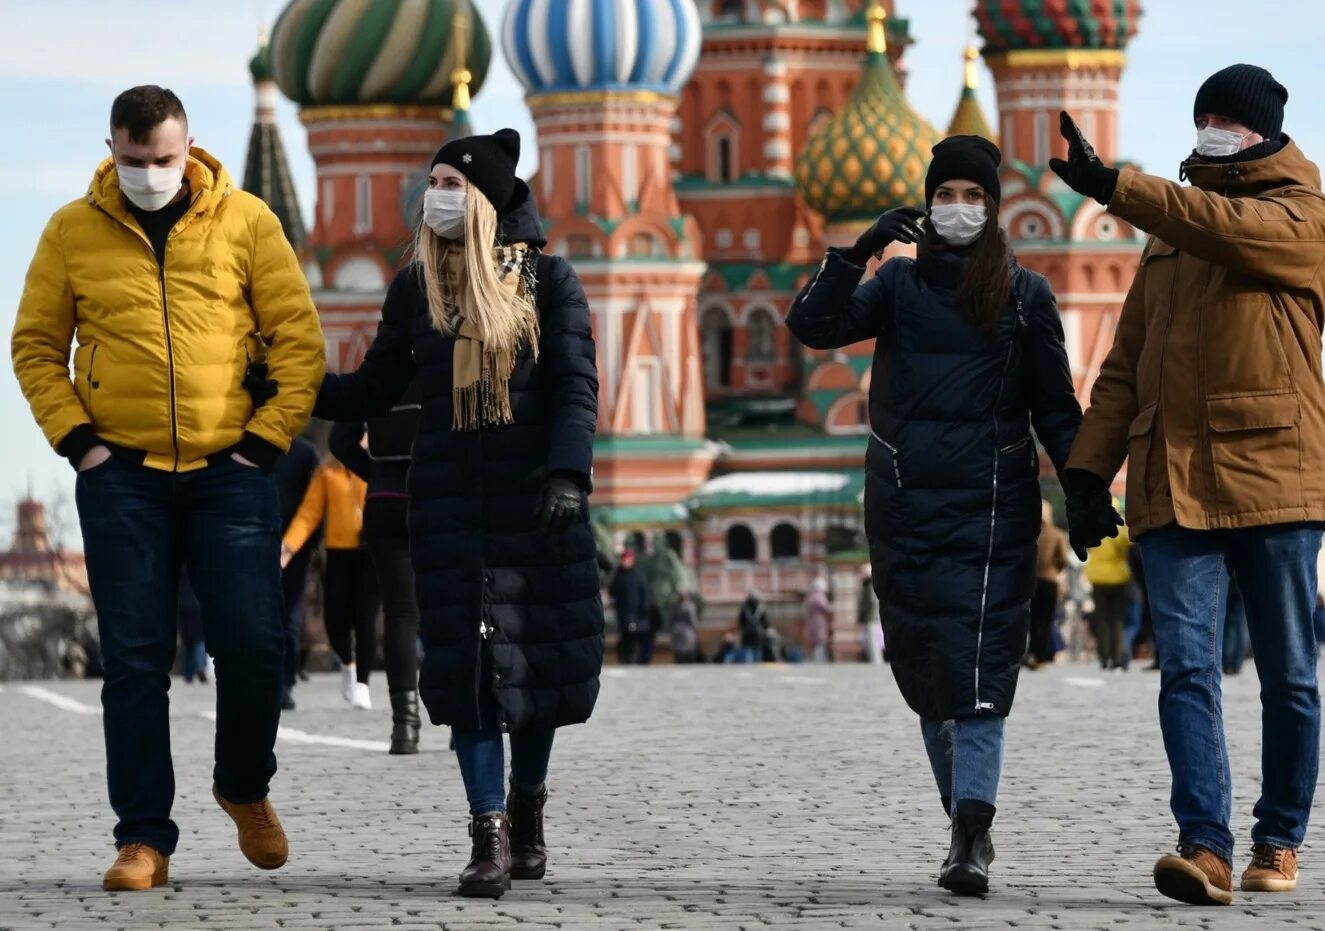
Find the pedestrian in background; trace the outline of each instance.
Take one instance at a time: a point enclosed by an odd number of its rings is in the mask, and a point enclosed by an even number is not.
[[[688,664],[702,661],[698,637],[698,614],[693,596],[689,590],[683,588],[679,593],[674,607],[669,627],[671,649],[675,662],[679,664]]]
[[[303,668],[307,649],[303,636],[308,569],[311,556],[322,538],[320,526],[306,544],[281,571],[285,620],[285,685],[282,701],[282,710],[293,711],[296,707],[293,691],[298,677]],[[302,435],[294,439],[288,452],[278,457],[272,472],[277,491],[281,533],[285,534],[297,513],[320,462],[317,448]]]
[[[768,639],[767,634],[770,626],[766,611],[756,592],[750,590],[738,610],[737,627],[739,634],[739,649],[736,655],[736,661],[744,663],[757,663],[764,662]]]
[[[1226,675],[1239,675],[1248,655],[1250,638],[1246,605],[1235,573],[1230,572],[1227,605],[1222,633],[1223,641],[1222,672]]]
[[[369,711],[372,707],[369,683],[376,656],[376,624],[380,601],[375,573],[367,550],[361,543],[366,483],[334,456],[326,459],[316,472],[297,513],[283,536],[280,559],[283,570],[305,546],[318,528],[325,527],[324,618],[328,640],[341,665],[341,697],[353,707]]]
[[[958,894],[985,894],[993,848],[990,836],[1003,761],[1004,731],[1026,647],[1041,519],[1038,454],[1031,427],[1061,471],[1082,415],[1074,391],[1058,309],[1047,279],[1016,264],[999,223],[1001,153],[979,136],[955,136],[936,144],[926,179],[926,209],[900,208],[884,214],[848,249],[832,248],[790,309],[787,325],[810,349],[829,350],[875,339],[869,410],[871,436],[866,450],[865,523],[892,670],[905,701],[915,712],[945,810],[952,815],[951,847],[938,882]],[[867,262],[895,242],[918,244],[918,259],[892,258],[861,285]]]
[[[1325,507],[1325,383],[1321,376],[1321,334],[1325,313],[1325,201],[1320,192],[1320,171],[1282,131],[1288,91],[1263,68],[1239,63],[1215,73],[1197,90],[1193,110],[1196,149],[1180,166],[1189,186],[1102,162],[1067,113],[1060,119],[1069,157],[1050,164],[1067,185],[1150,237],[1117,323],[1114,344],[1101,367],[1064,482],[1074,545],[1090,548],[1114,529],[1108,486],[1126,459],[1128,526],[1140,543],[1161,670],[1160,722],[1173,779],[1171,806],[1178,828],[1179,853],[1159,858],[1153,876],[1160,893],[1194,905],[1232,902],[1231,772],[1221,713],[1220,656],[1212,649],[1224,620],[1230,567],[1237,576],[1247,608],[1262,705],[1264,763],[1249,864],[1240,880],[1243,891],[1291,891],[1297,885],[1297,851],[1304,839],[1315,792],[1320,740],[1320,702],[1312,616]]]
[[[547,863],[543,816],[549,760],[557,728],[587,721],[596,705],[603,654],[603,609],[589,508],[598,387],[590,311],[577,275],[565,259],[540,253],[547,243],[532,195],[515,173],[521,147],[518,132],[508,130],[450,140],[433,158],[411,265],[398,273],[388,290],[376,338],[358,371],[326,379],[314,412],[329,419],[362,421],[389,412],[417,375],[423,400],[409,477],[411,553],[416,574],[425,653],[420,670],[420,695],[433,723],[451,725],[470,810],[471,855],[458,883],[460,896],[499,897],[517,880],[542,879]],[[511,742],[510,792],[506,794],[505,735]]]
[[[635,552],[629,548],[620,553],[616,573],[610,586],[618,630],[618,664],[627,665],[646,662],[642,647],[645,636],[653,636],[649,633],[650,625],[651,590],[643,571],[637,566]]]
[[[306,423],[324,368],[324,338],[306,278],[276,216],[260,199],[239,189],[217,159],[193,145],[183,104],[170,90],[146,84],[121,93],[110,107],[110,156],[99,165],[87,190],[54,214],[42,234],[19,303],[11,342],[14,373],[48,442],[78,470],[76,495],[91,593],[98,620],[105,679],[101,693],[109,800],[116,814],[116,861],[103,878],[106,891],[140,890],[165,885],[180,831],[171,816],[176,787],[171,756],[168,688],[176,648],[179,571],[185,566],[201,604],[206,643],[215,660],[217,708],[213,796],[236,824],[240,849],[253,865],[272,870],[287,862],[288,842],[268,798],[283,685],[284,626],[278,561],[279,531],[276,489],[269,470]],[[252,394],[252,361],[265,351],[265,375],[280,382],[279,394]]]
[[[865,660],[874,665],[881,665],[885,660],[885,642],[880,617],[880,605],[873,584],[871,568],[868,564],[861,569],[857,602],[857,620]]]
[[[195,678],[202,683],[207,683],[207,657],[203,624],[200,604],[188,579],[186,570],[181,570],[178,591],[178,622],[179,626],[181,675],[186,683],[192,683]]]
[[[805,651],[807,659],[813,662],[828,662],[831,631],[832,605],[828,596],[828,581],[821,576],[814,579],[805,597],[804,608],[805,615],[804,632]]]
[[[1084,570],[1087,581],[1091,584],[1094,608],[1092,629],[1096,642],[1098,661],[1102,670],[1118,669],[1125,670],[1129,665],[1124,633],[1130,599],[1131,574],[1128,563],[1128,553],[1132,545],[1125,526],[1116,536],[1104,539],[1099,546],[1089,551]]]
[[[416,380],[389,413],[372,421],[341,423],[332,428],[329,450],[366,484],[360,541],[370,556],[383,609],[383,654],[392,712],[392,729],[389,752],[396,755],[417,753],[420,727],[418,696],[418,643],[419,617],[413,569],[409,552],[407,479],[413,441],[417,431],[421,394]]]
[[[1031,620],[1028,655],[1030,668],[1054,661],[1053,625],[1058,612],[1060,590],[1068,560],[1068,537],[1054,525],[1052,506],[1045,500],[1042,504],[1041,530],[1037,546],[1037,582],[1031,606]]]

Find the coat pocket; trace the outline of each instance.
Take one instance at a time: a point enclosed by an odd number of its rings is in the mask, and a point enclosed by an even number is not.
[[[1150,403],[1140,411],[1128,427],[1127,466],[1126,492],[1130,508],[1133,502],[1139,504],[1148,500],[1146,493],[1147,488],[1146,471],[1158,402]]]
[[[1230,514],[1269,511],[1302,506],[1300,433],[1301,405],[1297,391],[1208,398],[1207,403],[1212,471],[1221,514]]]

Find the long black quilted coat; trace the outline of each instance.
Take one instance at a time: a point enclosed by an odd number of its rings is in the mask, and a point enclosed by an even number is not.
[[[589,492],[598,387],[589,310],[579,280],[567,261],[542,255],[536,259],[541,340],[537,363],[528,349],[521,352],[509,384],[514,424],[468,432],[452,430],[452,339],[433,328],[417,268],[405,268],[390,285],[376,339],[356,373],[326,377],[314,414],[333,420],[363,420],[388,412],[418,371],[422,402],[409,482],[409,526],[425,654],[420,671],[420,693],[433,723],[474,730],[494,723],[481,718],[480,688],[494,689],[503,729],[548,728],[587,721],[596,703],[603,655],[603,613],[587,497],[581,519],[564,533],[547,534],[538,529],[537,512],[544,479],[553,470],[574,475]],[[545,239],[531,198],[504,220],[503,239],[542,247]],[[488,683],[480,673],[483,651],[491,652],[492,681]]]
[[[1059,314],[1048,282],[1039,274],[1014,266],[1013,297],[993,339],[980,332],[958,308],[955,293],[965,261],[951,253],[890,260],[862,285],[862,270],[831,249],[821,268],[793,305],[787,325],[808,346],[825,350],[876,337],[869,406],[872,429],[866,456],[865,519],[875,586],[880,599],[887,654],[905,701],[922,717],[937,720],[1009,714],[1026,641],[1041,516],[1037,448],[1030,435],[1031,425],[1057,469],[1063,469],[1081,417],[1070,375]]]

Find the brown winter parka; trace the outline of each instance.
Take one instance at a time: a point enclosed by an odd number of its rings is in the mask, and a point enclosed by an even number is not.
[[[1228,529],[1325,519],[1325,384],[1322,380],[1322,322],[1325,317],[1325,201],[1318,169],[1291,140],[1269,157],[1238,163],[1212,163],[1193,158],[1183,166],[1193,186],[1186,186],[1124,168],[1107,210],[1151,235],[1118,322],[1114,345],[1102,366],[1068,464],[1111,480],[1128,459],[1126,515],[1133,537],[1175,522],[1189,529]]]

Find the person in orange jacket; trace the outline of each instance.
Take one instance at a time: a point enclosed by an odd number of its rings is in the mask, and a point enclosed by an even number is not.
[[[355,708],[372,709],[368,681],[375,661],[376,621],[380,599],[374,569],[367,551],[359,547],[367,483],[334,457],[327,458],[314,475],[296,515],[284,534],[281,552],[281,565],[284,569],[325,521],[324,617],[329,643],[342,664],[342,697]]]

